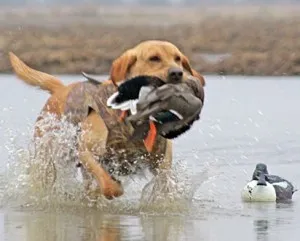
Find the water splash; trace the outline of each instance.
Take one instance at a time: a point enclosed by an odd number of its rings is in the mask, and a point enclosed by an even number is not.
[[[5,145],[9,155],[7,164],[5,190],[3,202],[10,205],[13,203],[25,205],[32,205],[32,203],[38,203],[46,200],[50,201],[53,196],[65,199],[66,195],[70,199],[76,199],[79,190],[82,185],[76,178],[76,168],[74,160],[77,158],[77,154],[74,150],[78,128],[69,123],[64,119],[58,122],[54,115],[47,114],[37,125],[42,132],[51,127],[53,131],[46,133],[43,137],[30,142],[26,148],[22,148],[18,143],[18,139],[19,135],[16,131],[8,130],[7,134],[9,142]]]
[[[193,198],[196,192],[203,182],[208,181],[208,171],[206,170],[194,176],[190,176],[188,171],[186,162],[182,161],[179,161],[175,164],[173,169],[167,171],[163,171],[156,176],[144,187],[141,198],[141,211],[146,210],[151,210],[167,214],[170,213],[177,214],[185,212],[188,212],[192,204]]]
[[[18,131],[8,130],[6,134],[8,141],[6,145],[6,149],[9,155],[5,173],[1,181],[0,185],[4,187],[1,193],[1,204],[7,207],[39,208],[70,207],[93,207],[108,213],[120,213],[169,214],[180,214],[190,211],[194,195],[203,182],[208,179],[208,174],[207,170],[193,177],[190,176],[187,163],[183,161],[177,161],[172,169],[168,171],[163,171],[154,177],[147,171],[143,177],[139,176],[135,177],[129,176],[122,180],[125,190],[125,194],[120,198],[110,201],[100,197],[92,197],[85,192],[83,183],[78,172],[76,165],[78,161],[78,154],[76,151],[76,146],[79,127],[75,126],[68,122],[66,118],[62,118],[59,122],[53,114],[44,114],[43,118],[37,123],[37,127],[43,132],[51,128],[52,131],[47,133],[34,141],[29,140],[29,145],[24,147],[24,143],[20,144]],[[28,129],[28,136],[32,136],[32,125]]]

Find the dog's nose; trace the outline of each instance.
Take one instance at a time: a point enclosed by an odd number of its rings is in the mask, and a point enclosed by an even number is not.
[[[173,67],[169,69],[168,74],[168,80],[171,82],[177,82],[181,81],[183,76],[183,72],[182,69],[174,67]]]

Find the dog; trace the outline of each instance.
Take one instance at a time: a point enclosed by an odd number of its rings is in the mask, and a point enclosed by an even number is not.
[[[49,92],[51,96],[47,101],[36,121],[40,122],[43,118],[42,113],[52,113],[59,119],[65,115],[69,115],[69,121],[77,125],[81,123],[81,130],[78,134],[78,157],[81,164],[83,173],[90,174],[97,183],[97,193],[111,199],[121,196],[124,192],[121,182],[110,172],[113,163],[121,162],[125,159],[129,161],[117,170],[118,175],[129,175],[135,172],[131,167],[144,168],[135,163],[140,162],[146,163],[154,175],[161,170],[170,169],[172,162],[172,141],[159,136],[152,152],[148,153],[142,141],[128,142],[133,127],[119,120],[121,112],[107,108],[105,103],[108,97],[116,90],[116,86],[128,78],[143,75],[155,76],[164,80],[178,78],[184,80],[191,75],[199,79],[202,85],[205,86],[205,80],[203,76],[191,67],[188,58],[174,45],[168,41],[147,40],[126,51],[113,61],[110,72],[110,78],[102,83],[88,82],[77,82],[65,85],[56,77],[29,67],[13,53],[9,53],[11,64],[17,76],[26,83]],[[35,125],[34,139],[43,136],[46,132]],[[86,189],[90,188],[92,179],[84,175],[86,183]],[[140,155],[144,157],[139,159]]]

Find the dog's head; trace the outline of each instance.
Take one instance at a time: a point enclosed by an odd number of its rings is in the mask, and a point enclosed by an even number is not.
[[[192,68],[187,57],[174,45],[165,41],[159,41],[149,40],[151,41],[146,41],[139,44],[133,48],[128,50],[113,62],[110,75],[111,79],[115,84],[128,78],[144,75],[155,76],[164,80],[167,82],[169,81],[186,80],[190,74],[191,75],[199,79],[204,87],[205,81],[202,75],[201,75]]]

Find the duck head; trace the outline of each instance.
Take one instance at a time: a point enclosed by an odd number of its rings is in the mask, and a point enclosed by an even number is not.
[[[267,174],[268,175],[267,165],[263,164],[264,163],[261,163],[257,164],[255,169],[253,173],[252,180],[258,180],[257,185],[264,186],[268,185],[267,184],[268,178]]]

